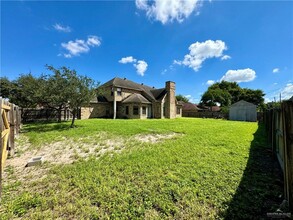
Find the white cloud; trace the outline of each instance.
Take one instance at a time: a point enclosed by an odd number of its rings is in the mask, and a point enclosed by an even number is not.
[[[216,82],[213,80],[209,80],[205,83],[208,85],[209,85],[209,86],[214,84]]]
[[[144,76],[144,74],[147,69],[148,65],[145,61],[141,60],[140,60],[138,61],[136,62],[138,63],[133,64],[136,69],[138,74],[142,76]]]
[[[136,0],[136,7],[141,10],[146,11],[146,13],[147,17],[161,22],[164,24],[175,21],[176,19],[179,23],[181,22],[186,18],[190,16],[194,11],[197,11],[201,4],[200,5],[201,0],[156,0],[152,1],[144,0]]]
[[[91,36],[88,36],[87,43],[87,45],[95,47],[93,46],[100,46],[101,44],[101,39],[98,37],[93,35],[89,35]]]
[[[254,80],[256,77],[256,72],[253,70],[249,68],[245,69],[233,70],[228,70],[224,76],[222,77],[220,81],[224,81],[235,82],[241,83],[239,82],[248,82]]]
[[[129,56],[127,57],[121,58],[118,62],[123,64],[130,63],[135,63],[132,65],[136,68],[136,72],[141,76],[144,76],[145,71],[147,70],[148,64],[143,60],[138,60],[131,56]],[[165,73],[164,70],[163,72]]]
[[[70,41],[67,43],[61,43],[61,45],[66,51],[67,49],[67,53],[65,53],[62,55],[66,58],[70,58],[74,56],[78,56],[82,53],[87,53],[90,51],[90,47],[96,47],[101,45],[101,41],[99,37],[91,35],[90,37],[89,35],[86,41],[84,40],[77,39],[74,41]]]
[[[271,99],[267,97],[266,96],[264,102],[267,103],[272,102],[272,99]]]
[[[186,54],[183,61],[174,60],[173,64],[183,65],[187,66],[191,68],[195,71],[197,71],[201,68],[202,64],[206,59],[213,58],[218,58],[220,57],[222,58],[228,55],[223,55],[223,51],[227,50],[227,46],[226,46],[225,42],[224,42],[220,40],[212,41],[214,40],[208,40],[204,42],[197,42],[190,45],[189,48],[190,51],[189,54]],[[226,58],[223,59],[227,59],[227,56]]]
[[[58,31],[61,32],[63,32],[68,33],[72,31],[70,27],[68,26],[63,26],[60,24],[57,23],[53,25],[53,28]]]
[[[76,56],[79,55],[81,53],[87,53],[90,49],[89,47],[84,40],[80,40],[78,39],[74,41],[70,41],[67,43],[62,43],[61,46],[67,50],[68,50],[69,54],[63,54],[66,55]]]
[[[191,103],[196,103],[200,100],[196,98],[195,98],[191,95],[186,95],[183,97],[186,97],[189,101]]]
[[[291,83],[289,83],[282,89],[281,93],[283,101],[284,100],[290,99],[293,95],[293,84]]]
[[[129,56],[127,57],[121,58],[118,62],[123,64],[136,62],[137,60],[131,56]]]
[[[165,75],[167,73],[167,69],[164,69],[161,73],[161,75]]]
[[[279,68],[274,68],[272,72],[274,73],[278,73],[279,72]]]
[[[231,56],[227,55],[225,55],[221,57],[221,60],[226,60],[231,59]]]

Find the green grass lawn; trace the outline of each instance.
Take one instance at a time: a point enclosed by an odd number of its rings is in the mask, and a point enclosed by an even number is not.
[[[77,128],[69,129],[70,123],[30,124],[24,125],[22,135],[28,138],[31,149],[43,147],[62,140],[71,140],[75,143],[86,140],[90,143],[106,141],[103,139],[119,138],[125,140],[123,150],[119,153],[107,153],[99,157],[93,155],[87,158],[80,158],[72,164],[62,165],[51,165],[47,163],[41,165],[49,168],[45,177],[30,182],[20,181],[15,177],[14,181],[4,181],[0,213],[0,219],[5,219],[21,217],[25,219],[184,219],[256,219],[265,218],[267,212],[273,212],[281,202],[282,186],[277,165],[272,159],[270,149],[267,145],[263,126],[256,123],[236,122],[222,120],[181,118],[173,120],[109,120],[97,119],[76,121]],[[154,143],[146,143],[132,140],[135,135],[154,134],[168,134],[179,133],[173,138]],[[9,167],[5,171],[13,175],[13,168]],[[102,132],[102,137],[96,138]]]

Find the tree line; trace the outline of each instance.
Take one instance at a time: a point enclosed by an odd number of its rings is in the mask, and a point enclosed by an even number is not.
[[[221,81],[214,84],[208,87],[207,91],[204,92],[201,98],[199,105],[202,106],[211,106],[220,105],[222,111],[226,112],[231,105],[241,100],[247,101],[256,105],[260,108],[265,108],[264,99],[265,94],[262,90],[258,89],[255,90],[247,88],[241,88],[238,83],[234,82]],[[187,98],[181,95],[176,96],[178,101],[180,100],[185,102],[189,102]]]
[[[57,110],[58,122],[61,122],[61,115],[62,111],[68,108],[71,112],[73,116],[71,126],[74,127],[74,122],[79,108],[88,104],[95,95],[97,91],[98,84],[92,79],[86,76],[78,75],[77,72],[66,67],[62,67],[57,69],[50,65],[46,65],[46,69],[52,73],[50,74],[43,74],[37,78],[30,73],[21,75],[15,80],[10,81],[7,77],[1,77],[0,80],[1,87],[0,94],[3,98],[8,98],[13,103],[23,108],[28,108],[43,107]]]

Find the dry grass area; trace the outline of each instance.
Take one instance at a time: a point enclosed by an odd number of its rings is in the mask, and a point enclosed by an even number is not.
[[[141,134],[134,136],[134,139],[142,142],[149,143],[157,143],[165,140],[166,139],[171,139],[182,134],[177,133],[170,133],[168,134]]]
[[[99,157],[107,153],[111,155],[115,153],[119,153],[132,143],[147,143],[154,144],[165,140],[174,138],[180,135],[179,133],[155,134],[143,134],[135,135],[127,139],[120,137],[115,138],[111,137],[105,132],[102,132],[92,137],[81,138],[77,141],[73,139],[64,139],[60,141],[41,145],[37,149],[30,144],[28,138],[24,136],[19,137],[16,156],[7,160],[5,172],[3,174],[4,183],[9,184],[9,182],[20,181],[34,181],[46,177],[47,172],[52,165],[61,165],[70,164],[81,158],[89,158],[90,156]],[[44,158],[44,165],[40,166],[25,167],[27,163],[32,157],[41,156]],[[12,171],[14,175],[10,175]]]

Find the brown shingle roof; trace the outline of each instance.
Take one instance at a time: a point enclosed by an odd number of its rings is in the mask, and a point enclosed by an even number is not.
[[[166,89],[164,88],[160,88],[162,89],[154,89],[150,90],[153,95],[156,99],[160,99],[162,96],[166,94]]]
[[[140,103],[147,104],[151,104],[151,102],[150,102],[144,97],[140,94],[136,93],[134,93],[123,100],[122,103]]]
[[[154,101],[159,99],[163,92],[164,92],[165,88],[159,89],[155,89],[152,87],[145,85],[136,83],[130,80],[125,79],[127,78],[122,79],[117,77],[115,77],[101,86],[102,87],[114,86],[117,87],[141,91],[144,96],[149,100]]]
[[[191,103],[187,102],[189,103],[183,103],[183,105],[182,110],[185,111],[190,111],[194,110],[197,111],[202,109],[198,108],[196,104]]]

